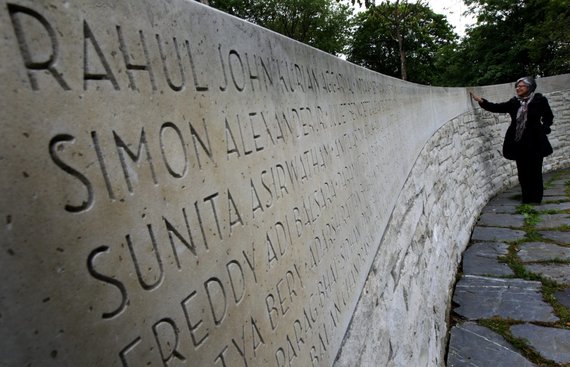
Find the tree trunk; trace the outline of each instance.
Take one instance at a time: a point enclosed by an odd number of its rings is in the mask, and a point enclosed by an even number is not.
[[[403,43],[404,42],[403,37],[401,33],[399,33],[398,36],[399,51],[401,66],[401,72],[402,80],[407,80],[407,71],[406,60],[406,56]]]

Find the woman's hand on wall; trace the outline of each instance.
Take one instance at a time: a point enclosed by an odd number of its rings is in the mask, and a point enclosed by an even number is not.
[[[470,91],[469,93],[472,99],[479,103],[480,103],[484,100],[479,96]]]

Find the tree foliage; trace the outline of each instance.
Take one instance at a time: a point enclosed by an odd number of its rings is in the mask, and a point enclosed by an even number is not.
[[[479,85],[508,82],[525,75],[546,76],[570,72],[570,0],[465,0],[471,12],[477,16],[477,23],[467,33],[466,37],[458,48],[438,62],[445,72],[441,77],[451,85]]]
[[[210,0],[211,6],[279,33],[332,54],[338,55],[343,53],[350,39],[350,34],[352,11],[347,5],[341,4],[334,0]]]
[[[467,32],[466,36],[459,41],[444,15],[436,14],[425,5],[426,0],[208,0],[212,6],[330,53],[338,55],[347,55],[348,60],[381,73],[423,84],[455,86],[479,85],[509,82],[524,75],[547,76],[570,72],[570,0],[463,0],[478,21]],[[352,18],[352,10],[345,2],[364,7],[365,11]]]
[[[436,14],[425,5],[420,2],[416,3],[399,2],[393,3],[384,2],[379,5],[369,7],[367,11],[359,14],[356,18],[356,25],[352,43],[348,53],[348,60],[355,63],[387,75],[398,77],[419,83],[432,84],[440,72],[437,68],[436,61],[442,47],[453,45],[457,37],[443,15]]]

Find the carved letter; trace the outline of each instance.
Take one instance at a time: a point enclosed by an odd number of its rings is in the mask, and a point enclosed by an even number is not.
[[[75,213],[88,210],[94,202],[94,198],[93,187],[90,181],[85,176],[75,169],[63,162],[56,154],[58,144],[63,143],[73,143],[75,139],[73,136],[66,134],[62,134],[56,136],[50,140],[49,147],[50,155],[55,164],[65,172],[78,179],[85,187],[87,191],[87,198],[79,205],[65,205],[65,210]]]
[[[87,80],[108,80],[113,86],[115,90],[120,90],[119,86],[109,64],[106,59],[87,22],[84,21],[84,76],[84,90],[87,90]],[[100,64],[102,65],[105,70],[105,73],[94,73],[89,71],[88,40],[89,40],[99,59]]]
[[[184,362],[186,359],[177,349],[179,342],[179,330],[177,326],[174,321],[170,318],[163,318],[152,326],[153,333],[161,356],[164,367],[167,367],[170,361],[175,358]],[[163,350],[163,346],[160,340],[158,332],[158,328],[160,324],[167,325],[171,328],[174,335],[174,342],[167,341],[165,344],[172,349],[169,355],[165,356],[166,352]]]
[[[47,70],[56,80],[61,87],[65,90],[71,89],[62,77],[61,73],[56,70],[55,65],[57,58],[59,49],[55,30],[42,15],[31,9],[21,6],[13,4],[7,4],[8,9],[13,26],[24,62],[30,82],[31,86],[33,90],[40,90],[34,73],[40,71]],[[51,43],[51,52],[47,60],[43,61],[34,60],[30,47],[27,42],[23,26],[18,13],[25,14],[37,20],[47,32]]]
[[[204,287],[206,291],[208,299],[210,305],[213,318],[216,325],[220,325],[225,317],[227,308],[226,295],[223,285],[219,279],[213,276],[204,283]],[[215,303],[213,294],[212,285],[216,285],[218,289],[217,293],[222,296],[222,303],[218,299]],[[218,305],[223,304],[223,309],[221,312],[214,307],[214,305]]]
[[[94,267],[94,261],[97,256],[101,253],[105,253],[109,251],[109,247],[105,246],[101,246],[92,251],[89,255],[87,261],[87,267],[89,272],[92,277],[105,283],[111,284],[118,289],[121,295],[121,299],[120,304],[116,309],[110,312],[105,312],[101,315],[103,319],[109,319],[114,317],[121,313],[125,309],[127,305],[128,298],[126,289],[124,285],[119,281],[113,278],[103,274],[99,273]]]

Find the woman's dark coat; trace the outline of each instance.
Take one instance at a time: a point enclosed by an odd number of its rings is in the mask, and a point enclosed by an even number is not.
[[[552,153],[552,148],[546,136],[551,131],[550,127],[553,122],[553,114],[545,96],[537,92],[528,107],[526,127],[520,141],[515,142],[516,124],[516,117],[520,104],[519,100],[515,97],[503,103],[493,103],[484,99],[479,103],[482,108],[488,111],[498,113],[508,113],[512,119],[506,133],[503,146],[503,154],[505,158],[512,160],[531,158],[542,158]]]

